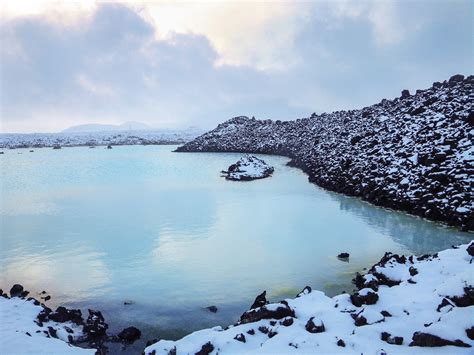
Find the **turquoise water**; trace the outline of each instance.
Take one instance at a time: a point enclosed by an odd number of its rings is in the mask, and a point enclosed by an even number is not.
[[[329,192],[308,183],[307,178],[300,170],[286,166],[287,157],[261,156],[276,169],[272,178],[249,182],[230,182],[219,176],[219,172],[238,159],[240,154],[172,153],[174,146],[123,146],[108,150],[101,147],[94,149],[82,147],[60,149],[8,150],[0,157],[1,179],[1,201],[0,288],[7,289],[15,282],[34,292],[46,290],[54,297],[49,303],[101,309],[115,327],[130,323],[146,329],[148,337],[174,337],[204,326],[232,323],[252,302],[255,295],[266,289],[271,300],[293,296],[307,284],[331,294],[350,289],[350,281],[354,274],[377,260],[388,250],[401,253],[431,253],[472,239],[472,235],[404,214],[375,207],[356,199]],[[343,251],[351,254],[349,263],[339,261],[335,256]],[[214,315],[203,308],[215,304],[220,310]],[[132,305],[123,305],[124,301],[133,301]]]

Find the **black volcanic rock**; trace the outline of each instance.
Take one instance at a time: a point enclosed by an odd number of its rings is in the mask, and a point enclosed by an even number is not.
[[[21,296],[22,293],[24,289],[22,285],[18,284],[14,284],[10,290],[10,297],[17,297]]]
[[[386,100],[360,110],[338,111],[290,121],[257,120],[243,116],[236,117],[220,124],[213,130],[178,148],[182,152],[235,152],[285,155],[291,158],[289,165],[300,168],[309,175],[310,181],[326,189],[357,197],[377,205],[404,211],[433,220],[438,220],[465,230],[474,230],[474,204],[470,177],[474,172],[474,155],[471,150],[473,137],[471,129],[474,122],[474,105],[471,98],[474,94],[474,80],[470,77],[464,79],[461,75],[454,75],[447,84],[435,84],[426,90],[417,90],[414,96],[405,91],[402,99]]]
[[[314,317],[311,317],[307,322],[305,326],[305,328],[308,332],[313,333],[320,333],[325,331],[325,327],[323,322],[320,320],[316,320],[316,322]]]
[[[435,335],[427,333],[419,332],[415,332],[412,337],[412,341],[409,346],[432,347],[437,347],[446,346],[450,345],[460,347],[471,347],[470,345],[465,343],[458,339],[453,341],[444,339]]]
[[[140,338],[141,336],[141,331],[137,328],[132,326],[122,330],[117,336],[122,340],[131,343]]]

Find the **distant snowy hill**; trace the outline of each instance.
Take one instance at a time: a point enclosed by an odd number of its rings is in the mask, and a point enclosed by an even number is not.
[[[85,124],[73,126],[66,129],[60,133],[85,133],[100,132],[123,131],[153,130],[153,127],[141,122],[133,121],[129,121],[119,125],[105,124]]]

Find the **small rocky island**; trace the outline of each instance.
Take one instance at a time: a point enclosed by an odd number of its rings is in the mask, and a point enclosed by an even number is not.
[[[229,166],[227,171],[222,171],[223,176],[228,180],[241,181],[248,181],[265,178],[270,176],[274,171],[274,167],[270,166],[263,160],[251,155],[246,155],[240,159],[235,163]]]

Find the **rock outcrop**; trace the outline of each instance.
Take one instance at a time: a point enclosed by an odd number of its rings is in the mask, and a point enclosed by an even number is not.
[[[240,159],[235,163],[229,166],[227,171],[222,171],[227,180],[242,181],[248,181],[265,178],[270,176],[274,172],[274,168],[265,163],[265,161],[254,156],[246,155]]]
[[[362,109],[321,114],[290,121],[257,120],[243,116],[233,118],[221,124],[215,129],[178,148],[178,152],[241,152],[285,155],[291,158],[290,164],[304,170],[309,176],[310,181],[330,190],[361,198],[374,204],[404,211],[433,220],[442,221],[466,230],[474,230],[473,198],[474,150],[473,138],[474,112],[474,76],[455,75],[449,80],[442,83],[437,82],[425,90],[418,90],[412,95],[404,89],[402,97],[384,101]]]

